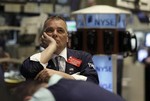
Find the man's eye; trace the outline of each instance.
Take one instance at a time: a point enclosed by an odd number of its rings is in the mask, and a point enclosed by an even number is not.
[[[62,29],[58,29],[58,31],[57,29],[58,33],[62,33],[66,32]]]
[[[51,29],[46,29],[45,32],[47,33],[51,33],[55,30]]]

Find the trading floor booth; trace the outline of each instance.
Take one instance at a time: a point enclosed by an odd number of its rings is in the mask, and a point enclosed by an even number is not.
[[[131,50],[130,44],[131,37],[129,32],[126,32],[126,22],[127,16],[131,14],[129,11],[124,10],[105,5],[96,5],[87,8],[76,11],[75,11],[71,14],[75,17],[77,25],[77,30],[76,34],[72,36],[72,48],[73,48],[90,52],[93,56],[94,55],[93,59],[96,71],[98,72],[99,79],[100,83],[99,85],[110,91],[117,93],[118,93],[117,90],[119,86],[117,86],[117,81],[120,81],[122,73],[118,75],[117,71],[122,71],[122,67],[117,68],[117,62],[119,54],[122,53],[124,54],[122,55],[126,55],[123,53]],[[119,75],[119,80],[118,78]]]

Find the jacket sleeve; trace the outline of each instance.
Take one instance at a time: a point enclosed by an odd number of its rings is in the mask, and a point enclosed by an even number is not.
[[[20,67],[20,73],[27,79],[34,79],[38,73],[42,70],[43,70],[43,66],[37,61],[30,60],[30,57],[28,58],[24,61]]]
[[[83,53],[82,58],[82,62],[83,62],[81,66],[82,70],[81,69],[80,75],[83,75],[87,77],[87,81],[93,82],[94,83],[99,84],[98,74],[97,73],[94,66],[92,58],[92,55],[88,53]]]

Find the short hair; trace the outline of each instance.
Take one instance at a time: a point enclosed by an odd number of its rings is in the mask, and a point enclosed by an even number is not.
[[[65,21],[63,22],[67,25],[64,17],[56,15],[53,15],[49,17],[45,20],[43,28],[46,26],[46,22],[50,20],[60,20]]]
[[[11,92],[11,95],[14,100],[15,101],[23,101],[23,99],[27,96],[32,96],[36,91],[42,87],[43,82],[35,80],[28,80],[24,81],[16,85],[16,87],[12,88],[10,94]]]

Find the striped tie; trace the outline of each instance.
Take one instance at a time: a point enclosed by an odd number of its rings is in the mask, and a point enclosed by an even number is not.
[[[66,63],[64,58],[61,56],[57,56],[56,58],[55,56],[55,60],[56,70],[58,70],[64,72],[65,72],[65,63]]]

